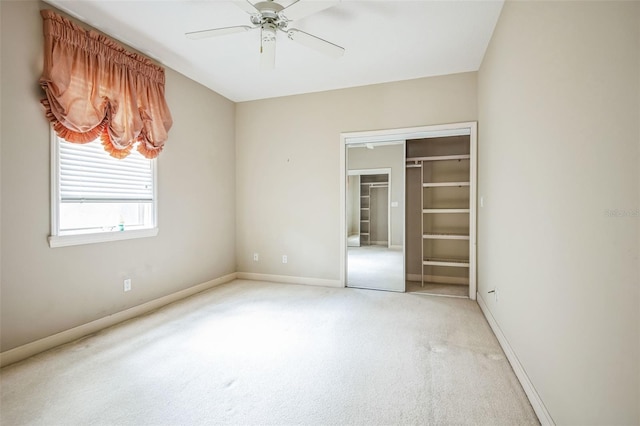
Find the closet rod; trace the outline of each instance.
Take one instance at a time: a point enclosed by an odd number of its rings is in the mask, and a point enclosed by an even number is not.
[[[462,154],[460,155],[446,155],[440,156],[418,157],[407,157],[406,160],[407,163],[413,162],[424,161],[436,161],[459,160],[466,160],[470,159],[470,154]]]

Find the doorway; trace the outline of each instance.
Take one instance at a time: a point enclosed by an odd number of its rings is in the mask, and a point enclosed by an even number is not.
[[[390,209],[390,192],[389,187],[391,180],[391,168],[383,169],[348,169],[347,186],[347,201],[348,247],[379,246],[384,246],[388,248],[391,240]]]
[[[396,248],[401,262],[402,277],[391,286],[378,283],[372,286],[367,283],[358,287],[407,292],[407,283],[411,278],[415,281],[415,273],[409,276],[406,263],[407,243],[405,210],[410,203],[405,190],[406,181],[405,166],[409,165],[406,151],[407,141],[414,140],[466,136],[468,141],[468,153],[464,154],[468,163],[468,179],[464,181],[424,181],[419,185],[429,191],[420,202],[443,203],[432,207],[419,206],[420,215],[427,215],[423,223],[433,225],[433,229],[423,229],[418,235],[422,252],[420,261],[421,279],[441,278],[445,276],[449,282],[462,281],[454,274],[442,274],[443,268],[458,268],[454,271],[466,271],[465,288],[465,296],[475,301],[476,297],[476,182],[477,122],[465,122],[449,124],[396,129],[342,133],[340,144],[340,171],[341,175],[340,200],[341,221],[340,232],[340,278],[343,286],[349,286],[349,236],[353,234],[353,226],[349,231],[347,211],[349,188],[348,176],[349,166],[348,161],[350,149],[357,147],[372,150],[389,145],[402,146],[402,175],[399,179],[402,183],[400,192],[390,187],[390,214],[402,210],[401,220],[393,221],[389,248]],[[457,229],[445,229],[448,224],[443,221],[441,226],[435,219],[448,219],[452,213],[454,218],[467,218],[468,229],[461,232]],[[449,201],[455,201],[448,193],[454,190],[467,194],[466,206],[448,205]],[[437,159],[427,158],[419,161],[447,161],[453,159],[448,156],[437,153],[426,157],[443,156]],[[456,258],[463,250],[456,246],[466,244],[468,256],[463,259]],[[365,258],[369,265],[376,264],[375,254]],[[384,274],[373,273],[367,279],[370,283]],[[397,228],[401,228],[401,237],[393,236]],[[435,249],[444,251],[444,258]],[[445,187],[464,188],[450,190]]]

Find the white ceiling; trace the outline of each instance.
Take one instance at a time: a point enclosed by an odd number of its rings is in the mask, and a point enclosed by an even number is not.
[[[345,0],[331,8],[292,23],[289,27],[302,30],[344,47],[347,53],[338,60],[325,56],[291,41],[282,32],[278,36],[276,54],[276,69],[266,72],[259,68],[259,30],[207,39],[191,40],[184,36],[185,32],[220,27],[250,24],[248,14],[229,1],[175,0],[44,0],[60,9],[236,102],[320,91],[478,70],[503,5],[503,0],[447,1],[361,1]],[[281,0],[281,4],[289,4],[293,0]]]

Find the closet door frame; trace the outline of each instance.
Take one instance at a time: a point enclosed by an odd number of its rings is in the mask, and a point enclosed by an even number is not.
[[[340,280],[342,288],[346,286],[346,268],[347,246],[346,223],[346,184],[347,180],[346,163],[346,153],[347,145],[381,142],[404,141],[406,146],[406,139],[416,139],[463,135],[469,135],[471,159],[470,164],[470,241],[469,270],[469,299],[476,300],[477,293],[477,121],[435,125],[355,132],[344,132],[340,134],[340,234],[339,238],[340,246]],[[403,239],[403,254],[406,253],[406,234]],[[406,225],[406,219],[403,223],[403,233]],[[406,203],[406,185],[405,187],[405,205]]]

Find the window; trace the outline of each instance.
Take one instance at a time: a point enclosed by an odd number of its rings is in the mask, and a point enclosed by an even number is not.
[[[156,160],[149,160],[135,150],[124,159],[115,159],[106,152],[99,139],[85,144],[70,143],[59,137],[52,131],[52,234],[49,239],[50,247],[55,247],[151,236],[157,235],[156,218]]]

